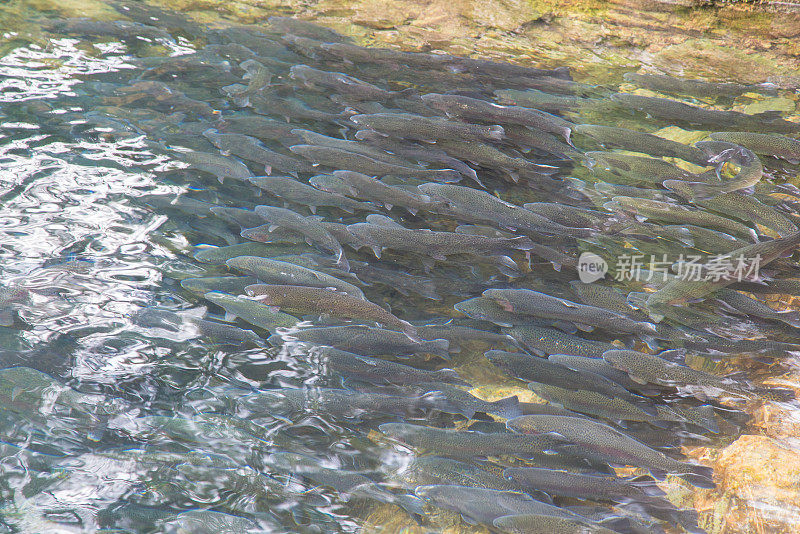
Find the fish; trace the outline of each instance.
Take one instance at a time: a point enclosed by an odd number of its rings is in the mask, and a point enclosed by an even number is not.
[[[769,83],[757,84],[742,84],[730,82],[712,82],[681,77],[675,77],[661,74],[628,72],[622,76],[626,81],[664,93],[693,96],[705,98],[712,97],[735,97],[749,92],[764,93],[774,93],[775,86]]]
[[[384,100],[394,97],[396,93],[383,89],[354,77],[340,72],[331,72],[319,70],[305,65],[295,65],[290,68],[289,77],[308,86],[319,86],[350,97],[365,100]]]
[[[262,529],[258,524],[249,518],[208,510],[189,510],[178,514],[174,519],[163,521],[163,527],[169,531],[174,528],[176,531],[195,532],[199,534],[205,534],[229,532],[246,533],[255,533]]]
[[[389,269],[370,264],[366,262],[359,262],[352,265],[352,271],[365,285],[381,284],[391,288],[406,296],[414,293],[431,300],[442,300],[442,296],[437,291],[437,287],[433,279],[407,272],[403,270]]]
[[[614,312],[629,316],[638,320],[646,320],[646,317],[628,303],[626,294],[618,289],[613,287],[594,283],[585,283],[578,281],[570,281],[570,286],[584,304],[595,306],[608,309]]]
[[[246,292],[258,302],[273,307],[281,309],[286,308],[304,313],[375,322],[397,330],[404,333],[413,341],[420,341],[415,328],[411,323],[400,319],[377,305],[362,298],[352,296],[342,292],[325,288],[290,285],[262,284],[254,284],[245,288]]]
[[[351,116],[350,121],[362,128],[368,128],[383,133],[406,139],[414,139],[424,141],[433,141],[446,139],[457,140],[464,139],[498,141],[503,140],[505,133],[503,127],[499,125],[485,126],[449,120],[437,117],[426,117],[405,113],[380,113],[376,114],[360,114]]]
[[[465,96],[448,94],[429,93],[421,96],[422,100],[431,107],[445,113],[451,117],[465,118],[485,122],[492,122],[522,125],[561,136],[569,143],[573,124],[557,116],[535,109],[518,106],[505,106],[482,100]]]
[[[559,444],[559,441],[548,436],[530,436],[505,432],[489,433],[438,428],[404,423],[384,423],[379,426],[379,430],[387,436],[417,450],[430,452],[452,458],[465,458],[497,456],[506,454],[526,458],[546,458],[551,447]]]
[[[704,207],[718,213],[722,213],[746,223],[753,222],[772,230],[782,238],[797,231],[797,225],[775,208],[764,204],[754,197],[738,191],[720,193],[711,198],[705,199],[697,197],[695,191],[689,182],[667,180],[662,184],[667,188],[698,206]]]
[[[697,179],[695,175],[677,166],[657,158],[622,154],[614,152],[592,151],[584,153],[592,162],[591,167],[594,172],[599,174],[608,181],[613,183],[620,182],[625,185],[658,184],[670,179],[688,181]]]
[[[656,517],[682,525],[690,531],[698,534],[703,531],[697,525],[697,512],[691,509],[679,510],[665,497],[665,493],[657,485],[653,479],[648,477],[624,478],[611,475],[573,473],[558,470],[538,468],[512,467],[504,470],[503,476],[514,481],[529,491],[540,491],[553,495],[582,499],[594,499],[611,500],[621,503],[635,502]]]
[[[209,277],[187,278],[181,281],[182,288],[202,296],[211,291],[219,291],[234,295],[240,295],[244,294],[244,288],[258,282],[258,279],[250,276],[220,276],[218,277]]]
[[[300,205],[308,206],[312,213],[316,213],[316,208],[322,206],[336,207],[350,213],[360,210],[373,212],[378,210],[375,206],[348,198],[312,187],[290,177],[268,176],[252,177],[248,181],[268,193],[285,201]]]
[[[566,354],[552,354],[548,356],[548,360],[580,372],[591,373],[599,375],[620,385],[629,391],[635,391],[648,396],[654,395],[660,392],[659,388],[648,388],[647,386],[634,381],[624,372],[619,370],[612,366],[602,358],[602,354],[599,356],[585,356]],[[616,350],[621,347],[610,347],[603,351],[610,350]],[[654,413],[650,410],[651,415]]]
[[[729,162],[739,166],[739,171],[734,178],[720,182],[687,182],[686,186],[690,188],[693,200],[706,200],[714,198],[721,194],[752,188],[760,181],[764,173],[763,165],[758,157],[752,151],[736,145],[725,144],[729,146],[718,153],[716,145],[710,158],[709,162],[721,164]],[[672,180],[664,180],[664,187],[671,188]],[[720,142],[714,141],[714,145]]]
[[[554,532],[562,534],[611,534],[618,531],[606,528],[586,520],[556,516],[543,513],[526,513],[502,516],[493,520],[492,525],[501,532],[509,534],[548,534]]]
[[[343,495],[348,497],[353,496],[364,497],[386,503],[400,506],[413,514],[423,515],[422,502],[416,497],[408,495],[397,495],[392,493],[362,474],[335,467],[327,467],[319,460],[312,457],[291,452],[278,452],[272,454],[267,461],[269,466],[293,476],[300,476],[310,479],[316,484],[333,488]]]
[[[347,389],[323,388],[285,388],[239,394],[234,400],[238,410],[245,410],[253,414],[295,413],[316,413],[322,412],[339,417],[361,421],[370,418],[377,418],[393,415],[412,418],[424,417],[433,411],[445,411],[440,408],[445,405],[446,400],[440,392],[429,392],[416,396],[360,392]]]
[[[267,93],[260,93],[250,97],[250,102],[254,112],[262,115],[284,117],[288,123],[292,120],[304,120],[334,122],[343,122],[346,118],[346,114],[341,111],[335,112],[319,110],[310,106],[304,101],[294,96],[284,96],[274,95]]]
[[[430,169],[418,166],[403,166],[395,165],[358,153],[325,146],[305,145],[292,145],[289,150],[317,164],[341,170],[345,169],[370,175],[384,175],[388,174],[424,178],[445,181],[458,181],[462,178],[460,172],[450,169]]]
[[[449,155],[462,160],[466,160],[475,164],[494,169],[499,168],[507,171],[514,182],[518,182],[520,174],[524,177],[556,174],[561,169],[551,165],[536,163],[524,157],[514,157],[487,143],[471,140],[459,140],[445,139],[436,141],[435,145]]]
[[[232,325],[203,319],[185,314],[180,314],[153,308],[145,308],[134,313],[134,320],[139,326],[161,328],[180,333],[183,337],[188,333],[194,337],[206,336],[212,340],[225,344],[239,345],[243,344],[259,346],[265,346],[264,340],[252,331],[243,329]]]
[[[538,214],[564,226],[576,228],[597,228],[604,224],[608,219],[608,215],[598,211],[561,204],[546,202],[523,203],[523,208]]]
[[[296,318],[287,314],[275,311],[270,306],[266,306],[252,300],[231,295],[218,291],[211,291],[204,295],[205,299],[221,307],[228,313],[239,318],[248,323],[272,332],[279,328],[286,328],[294,326],[300,321]]]
[[[324,372],[331,370],[342,375],[346,379],[353,379],[375,384],[411,385],[424,383],[437,382],[467,386],[470,384],[464,380],[453,369],[441,369],[434,371],[424,370],[402,364],[356,354],[329,347],[317,347],[308,349],[309,356],[307,361],[314,364]]]
[[[800,141],[794,138],[776,134],[768,134],[748,132],[714,132],[708,135],[712,140],[730,143],[744,147],[757,154],[767,155],[780,158],[794,164],[800,163]]]
[[[211,174],[217,177],[220,183],[226,178],[244,181],[253,176],[251,172],[244,163],[236,159],[194,150],[186,150],[184,151],[172,151],[171,155],[177,159],[187,164],[189,169],[193,169]]]
[[[682,122],[695,125],[732,126],[741,126],[747,122],[758,120],[759,117],[732,111],[725,111],[700,107],[669,99],[637,95],[629,93],[616,93],[609,96],[612,101],[622,106],[637,110],[659,119]]]
[[[199,118],[206,119],[215,118],[219,112],[214,109],[206,102],[191,98],[181,91],[166,83],[154,80],[141,80],[118,88],[115,92],[123,96],[109,98],[105,101],[114,104],[130,104],[144,99],[148,100],[157,107],[165,108],[170,112],[178,111],[187,112]]]
[[[494,91],[495,97],[503,104],[509,104],[517,106],[526,106],[530,108],[542,110],[548,112],[561,113],[569,111],[576,111],[589,104],[592,100],[581,97],[572,95],[556,95],[535,89],[520,90],[514,89],[503,89]]]
[[[252,228],[263,224],[264,220],[253,211],[241,208],[233,208],[218,206],[214,206],[210,208],[211,213],[218,217],[235,225],[238,225],[242,229]]]
[[[361,299],[365,298],[363,292],[356,286],[331,275],[292,263],[272,259],[253,256],[238,256],[225,261],[228,267],[251,275],[261,282],[269,284],[281,284],[297,286],[305,286],[323,288],[333,288],[347,295]]]
[[[431,339],[444,338],[450,342],[451,351],[457,346],[467,342],[474,341],[486,343],[494,345],[498,343],[513,344],[515,340],[506,334],[492,332],[454,323],[448,323],[444,324],[435,324],[418,326],[418,334],[424,339]]]
[[[611,343],[586,339],[566,333],[558,329],[529,325],[520,325],[507,328],[504,332],[510,336],[526,350],[541,356],[547,354],[565,354],[589,357],[600,358],[605,351],[614,349],[619,347]]]
[[[343,189],[348,195],[380,204],[387,210],[391,210],[393,206],[399,206],[405,208],[414,216],[420,211],[427,211],[436,210],[441,204],[430,200],[427,196],[421,195],[396,187],[387,184],[373,177],[361,173],[345,170],[333,171],[330,176],[335,180],[339,180],[343,185]]]
[[[197,249],[192,255],[193,258],[202,263],[214,265],[223,265],[228,260],[234,257],[241,256],[247,256],[270,257],[287,251],[286,245],[276,244],[268,244],[252,242],[248,242],[224,247],[205,247]]]
[[[446,202],[452,209],[456,210],[457,215],[468,220],[485,220],[501,227],[536,233],[541,233],[579,237],[594,236],[595,230],[588,228],[577,228],[567,227],[552,221],[546,217],[521,207],[504,201],[486,192],[467,187],[449,184],[428,183],[420,185],[418,189],[435,200]]]
[[[768,305],[762,301],[748,296],[738,291],[731,289],[725,288],[716,292],[715,296],[720,302],[738,312],[748,316],[753,316],[781,322],[796,328],[800,328],[800,312],[793,310],[778,311]]]
[[[482,182],[478,179],[476,171],[471,167],[459,159],[450,156],[445,152],[433,146],[424,146],[417,143],[413,143],[386,136],[372,130],[358,130],[354,135],[355,139],[379,147],[384,151],[389,151],[408,160],[420,162],[436,163],[445,168],[455,170],[463,176],[471,179],[482,186]]]
[[[267,221],[266,228],[270,234],[276,229],[280,228],[300,234],[305,237],[307,242],[336,257],[338,266],[345,270],[349,270],[349,264],[339,241],[317,219],[303,216],[285,208],[261,205],[256,207],[255,212]]]
[[[616,383],[595,374],[576,371],[545,358],[541,358],[523,353],[515,353],[498,350],[490,350],[485,353],[486,358],[493,364],[512,376],[528,382],[540,382],[572,391],[584,390],[596,392],[610,398],[620,398],[625,400],[651,415],[656,415],[656,410],[651,405],[650,401],[632,394]]]
[[[703,395],[705,391],[726,393],[741,398],[750,399],[759,394],[759,390],[733,380],[718,376],[683,365],[676,363],[670,359],[676,352],[672,351],[665,351],[657,355],[653,355],[627,350],[614,350],[604,353],[603,359],[616,368],[625,372],[635,381],[643,383],[651,383],[671,387],[678,387],[692,392],[696,391]]]
[[[728,218],[705,211],[690,208],[676,203],[622,196],[614,196],[611,201],[605,204],[606,208],[613,211],[623,211],[632,213],[638,217],[657,220],[670,223],[695,225],[704,228],[716,229],[739,237],[754,239],[754,233],[753,229],[741,223]]]
[[[536,500],[526,493],[453,485],[431,485],[417,487],[415,494],[432,505],[458,512],[468,523],[475,524],[493,525],[493,521],[498,518],[513,515],[533,514],[553,516],[589,523],[589,520],[564,508],[559,507]]]
[[[284,172],[294,173],[305,172],[311,172],[315,169],[307,162],[274,151],[268,148],[256,138],[241,134],[233,133],[221,133],[215,129],[209,129],[203,132],[203,136],[210,140],[225,155],[232,154],[246,160],[255,162],[265,166],[266,174],[271,174],[274,169]]]
[[[532,248],[533,244],[529,237],[523,236],[512,238],[495,238],[442,231],[420,230],[401,228],[394,228],[368,223],[355,223],[346,227],[363,245],[371,248],[376,257],[380,258],[383,249],[390,249],[395,251],[412,252],[426,255],[436,260],[445,261],[447,256],[457,254],[484,255],[502,255]]]
[[[589,124],[578,124],[573,127],[575,132],[592,138],[606,148],[614,148],[647,154],[651,156],[678,158],[697,165],[705,166],[708,161],[708,156],[698,148],[680,143],[651,134],[623,128]]]
[[[609,426],[584,417],[574,416],[528,415],[507,421],[507,426],[511,430],[525,434],[537,434],[554,435],[587,448],[611,463],[636,466],[648,469],[656,478],[663,478],[665,473],[675,474],[699,487],[714,488],[713,470],[705,466],[677,461]]]
[[[495,301],[485,297],[475,297],[458,303],[453,306],[455,310],[475,320],[490,322],[502,327],[510,327],[516,325],[526,325],[537,321],[532,317],[508,311]]]
[[[570,322],[590,328],[596,327],[614,332],[637,334],[647,336],[658,334],[655,327],[652,323],[634,320],[626,316],[598,307],[580,304],[532,290],[522,289],[489,289],[483,292],[483,296],[493,299],[506,311],[543,318]]]
[[[354,140],[349,140],[330,137],[309,130],[295,129],[291,132],[300,138],[309,145],[333,148],[360,154],[376,160],[400,167],[415,167],[415,163],[394,153]]]
[[[661,320],[666,307],[702,299],[716,291],[739,281],[759,276],[757,270],[800,245],[800,231],[789,236],[757,243],[734,250],[724,255],[715,257],[705,264],[698,265],[698,269],[683,269],[681,275],[667,282],[663,287],[652,293],[629,293],[628,298],[629,302],[645,310],[653,320]],[[753,270],[757,272],[747,272]]]
[[[653,404],[651,408],[656,414],[646,412],[635,405],[621,398],[611,398],[593,391],[568,389],[537,382],[531,382],[528,388],[550,403],[576,412],[606,419],[612,421],[637,421],[653,423],[657,426],[663,422],[679,423],[687,422],[687,418],[680,412],[673,410],[670,406]],[[690,415],[687,410],[681,411],[691,417],[692,421],[702,422],[703,428],[710,427],[710,431],[715,432],[719,431],[714,415],[713,407],[707,405],[703,408],[698,408]]]
[[[319,40],[328,43],[349,43],[351,39],[329,28],[310,22],[292,17],[278,16],[270,16],[267,20],[270,29],[277,32],[291,34]]]
[[[267,341],[273,344],[281,344],[285,340],[324,345],[359,354],[370,356],[390,356],[401,357],[417,354],[433,354],[445,360],[450,360],[449,342],[445,339],[422,340],[418,342],[413,341],[406,335],[390,330],[379,328],[356,325],[307,328],[274,336]]]
[[[116,399],[99,394],[82,393],[65,385],[46,373],[26,366],[13,366],[0,369],[0,400],[3,404],[4,410],[20,415],[29,420],[42,422],[51,421],[59,421],[66,417],[82,421],[89,433],[99,427],[103,427],[108,418],[128,412],[135,417],[138,410],[121,399]]]
[[[0,288],[0,326],[5,327],[9,327],[13,325],[15,320],[16,312],[20,305],[29,299],[29,291],[21,285],[7,285]]]
[[[273,73],[263,64],[253,59],[247,59],[239,65],[245,72],[243,78],[249,80],[248,85],[238,84],[233,84],[222,88],[221,91],[230,97],[237,106],[244,107],[249,106],[249,97],[269,87],[273,77]]]
[[[511,396],[491,402],[483,400],[460,388],[446,384],[429,383],[431,384],[419,384],[419,388],[424,388],[429,393],[436,392],[443,396],[444,401],[440,406],[440,411],[462,415],[472,420],[478,414],[495,415],[507,419],[522,415],[519,399],[515,396]]]
[[[515,491],[524,491],[521,486],[513,481],[482,467],[469,463],[444,457],[434,456],[424,456],[416,458],[401,471],[397,474],[397,478],[403,486],[413,490],[418,486],[438,485],[457,485],[489,489]]]

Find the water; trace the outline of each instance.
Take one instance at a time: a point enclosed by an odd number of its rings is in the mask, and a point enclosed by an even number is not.
[[[684,73],[708,80],[756,84],[741,96],[659,95],[741,112],[780,111],[783,122],[754,123],[729,114],[701,125],[636,112],[608,98],[617,90],[658,95],[621,76],[643,64],[659,67],[681,53],[680,45],[667,45],[671,54],[584,42],[562,47],[548,40],[534,64],[540,68],[571,67],[574,83],[555,73],[544,82],[497,66],[457,63],[435,68],[398,68],[392,62],[342,61],[291,35],[339,40],[319,29],[274,21],[272,27],[237,26],[274,13],[230,11],[210,26],[139,3],[91,6],[101,20],[117,20],[123,12],[147,28],[72,20],[65,27],[49,11],[18,5],[9,14],[0,67],[0,235],[2,299],[0,410],[0,532],[416,532],[477,529],[429,504],[421,515],[414,488],[447,481],[448,469],[465,469],[490,488],[509,489],[501,468],[541,464],[506,451],[490,461],[456,455],[454,446],[431,451],[455,459],[422,464],[413,450],[386,436],[389,422],[500,433],[509,415],[552,409],[514,403],[468,411],[463,397],[444,405],[445,381],[456,380],[481,399],[544,402],[527,388],[525,370],[491,364],[483,355],[488,349],[537,349],[507,325],[530,320],[500,307],[470,313],[462,303],[490,288],[531,289],[577,302],[595,303],[575,288],[577,254],[592,251],[618,275],[631,251],[667,258],[662,271],[683,254],[723,253],[732,236],[693,235],[667,219],[649,227],[610,199],[617,195],[672,194],[645,172],[607,171],[578,152],[604,149],[588,135],[573,132],[574,150],[554,130],[529,152],[519,138],[486,155],[455,143],[471,135],[496,147],[495,132],[471,131],[437,143],[458,160],[431,161],[428,168],[459,171],[385,171],[396,199],[345,188],[332,178],[311,184],[371,203],[349,212],[309,198],[307,190],[273,196],[230,174],[264,175],[264,157],[273,174],[306,184],[312,176],[348,166],[305,159],[289,146],[314,143],[289,130],[301,128],[339,139],[359,139],[349,115],[394,110],[437,117],[440,113],[414,96],[452,91],[492,102],[492,90],[540,88],[535,106],[579,122],[633,128],[689,145],[720,129],[797,134],[796,87],[784,43],[757,58],[684,56]],[[699,525],[710,532],[738,532],[755,523],[772,533],[793,523],[776,510],[795,505],[793,497],[758,488],[780,488],[783,479],[742,474],[776,451],[758,437],[779,438],[788,464],[793,461],[795,403],[757,389],[770,382],[791,387],[796,327],[751,309],[737,313],[710,298],[686,307],[668,306],[657,336],[602,324],[550,319],[544,322],[587,339],[645,351],[689,348],[685,363],[714,373],[735,375],[748,390],[745,403],[728,395],[698,396],[661,384],[648,391],[618,375],[622,387],[651,396],[664,410],[713,404],[718,432],[690,423],[619,423],[593,406],[565,406],[620,429],[670,456],[715,467],[718,489],[701,489],[673,475],[660,484],[674,505],[700,511]],[[343,314],[352,301],[307,305],[293,292],[281,306],[290,318],[262,308],[258,319],[222,306],[206,289],[238,295],[257,280],[227,278],[192,292],[193,278],[248,275],[205,258],[213,249],[246,242],[239,226],[209,210],[213,206],[252,209],[259,205],[286,206],[300,214],[346,224],[362,223],[371,211],[392,218],[369,222],[423,230],[480,232],[493,238],[529,235],[552,250],[527,258],[519,239],[509,248],[466,254],[479,243],[442,254],[429,247],[414,247],[407,234],[385,250],[342,246],[351,274],[341,269],[343,256],[315,235],[292,234],[246,254],[298,263],[358,287],[385,315]],[[361,16],[378,21],[370,35],[327,12],[315,18],[372,43],[398,42],[409,49],[427,40],[439,51],[521,61],[530,56],[530,28],[512,38],[503,28],[526,24],[527,6],[486,34],[435,18],[437,6],[418,22],[389,24],[394,12],[375,13],[363,7]],[[731,208],[701,206],[699,213],[729,215],[727,230],[745,246],[757,229],[761,241],[790,234],[795,222],[797,161],[759,152],[766,174],[747,198],[778,199],[765,216],[744,218]],[[444,175],[473,190],[487,189],[511,204],[550,203],[547,218],[567,217],[566,205],[591,210],[583,220],[560,221],[569,228],[600,230],[600,236],[558,237],[500,219],[503,207],[486,198],[464,210],[415,187]],[[376,324],[392,330],[368,346],[347,347],[365,358],[343,362],[316,346],[294,342],[309,327]],[[644,531],[681,529],[615,504],[606,493],[593,500],[562,493],[548,501],[585,515],[581,522],[632,513]],[[298,64],[349,74],[380,88],[361,88],[368,96],[342,95],[288,74]],[[256,151],[236,159],[242,140],[220,149],[201,133],[211,128],[258,137],[290,162]],[[426,148],[430,139],[411,131],[397,138],[374,136],[371,151],[413,162],[401,149]],[[274,76],[243,96],[243,62],[254,54]],[[368,372],[384,360],[439,374],[408,378],[400,367],[377,379]],[[773,279],[792,279],[798,265],[790,254],[765,268]],[[394,395],[392,407],[354,409],[357,394]],[[655,8],[657,24],[690,23],[697,14]],[[604,299],[599,306],[622,310],[640,325],[664,309],[634,310]],[[742,286],[779,307],[796,291],[790,282],[767,295]],[[576,17],[543,26],[541,35],[574,33]],[[639,281],[605,279],[627,295],[643,292]],[[548,467],[589,469],[580,455],[575,466],[562,451]],[[478,328],[472,341],[439,326],[452,318],[451,326]],[[406,349],[417,334],[426,339],[449,338],[435,347]],[[678,179],[714,167],[681,161]],[[612,193],[593,187],[594,182],[641,187]],[[752,341],[751,346],[717,352],[724,340]],[[720,460],[752,452],[754,465]],[[600,15],[618,21],[628,7],[618,6]],[[726,181],[752,161],[723,168]],[[485,14],[470,13],[475,28],[488,25]],[[326,227],[342,242],[341,227]],[[286,387],[302,397],[284,398]]]

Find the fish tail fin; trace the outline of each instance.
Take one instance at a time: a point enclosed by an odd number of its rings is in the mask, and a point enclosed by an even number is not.
[[[495,261],[498,269],[501,273],[511,278],[517,278],[521,273],[518,266],[514,260],[507,256],[498,256]]]
[[[691,534],[708,534],[705,530],[698,526],[698,520],[699,516],[696,510],[692,509],[671,509],[665,515],[665,519],[667,519],[682,526],[685,530]]]
[[[794,390],[786,388],[762,387],[764,388],[758,388],[754,391],[757,395],[765,399],[777,402],[789,402],[795,399],[796,395]]]
[[[691,189],[692,195],[692,200],[708,200],[718,196],[720,192],[717,185],[698,182],[689,182],[685,184]]]
[[[446,360],[450,360],[450,352],[449,341],[445,339],[437,339],[433,340],[424,342],[425,346],[423,350],[432,354],[434,354]]]
[[[784,312],[781,312],[780,320],[791,326],[796,328],[800,328],[800,313],[796,311],[788,311]]]
[[[719,433],[720,431],[718,426],[715,412],[713,406],[709,405],[698,406],[692,411],[700,417],[700,425],[707,430],[713,433]]]
[[[647,310],[647,302],[648,294],[643,292],[632,292],[627,295],[627,302],[631,305],[641,310],[642,309]]]
[[[396,499],[396,504],[416,518],[422,518],[425,514],[423,507],[424,501],[417,497],[412,495],[399,495]]]
[[[336,262],[336,266],[345,271],[348,272],[350,271],[350,266],[343,249],[342,248],[339,252]]]
[[[407,337],[413,341],[418,343],[422,343],[424,341],[420,338],[415,326],[410,323],[406,321],[401,320],[402,326],[402,331]]]
[[[494,125],[489,128],[489,132],[488,137],[495,140],[502,140],[505,136],[505,131],[503,127],[499,125]]]
[[[522,415],[522,411],[520,406],[518,396],[511,396],[490,403],[493,409],[493,413],[507,419],[512,419]]]
[[[442,381],[455,384],[466,385],[471,385],[465,381],[459,376],[457,372],[452,369],[442,369],[434,372],[436,373]]]
[[[649,496],[654,497],[662,497],[667,494],[658,486],[657,482],[653,477],[646,475],[633,478],[627,481],[629,484],[635,486],[640,489]]]
[[[529,250],[534,248],[534,243],[529,237],[525,236],[519,236],[509,240],[509,244],[510,244],[512,248],[522,250]]]
[[[687,470],[685,473],[678,474],[679,477],[696,487],[707,489],[713,489],[717,487],[713,480],[713,468],[697,464],[686,464]]]

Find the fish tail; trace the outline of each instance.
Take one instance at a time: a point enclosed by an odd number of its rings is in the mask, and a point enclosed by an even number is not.
[[[345,271],[348,272],[350,271],[350,266],[343,249],[340,249],[336,262],[336,266]]]
[[[512,248],[522,250],[529,250],[534,248],[534,243],[529,237],[525,236],[520,236],[508,240],[508,241]]]
[[[502,140],[505,136],[505,131],[503,127],[499,125],[495,125],[488,128],[489,132],[488,137],[495,140]]]
[[[435,339],[437,340],[425,341],[424,344],[424,350],[429,353],[434,354],[446,360],[450,360],[449,341],[445,339]]]
[[[700,426],[713,433],[719,433],[719,428],[717,423],[716,416],[713,406],[709,405],[698,406],[692,411],[699,416],[700,422]]]
[[[648,294],[643,292],[632,292],[628,294],[627,299],[628,303],[637,308],[645,310],[647,309],[647,300]]]
[[[713,480],[713,468],[697,464],[684,464],[687,468],[685,472],[678,474],[679,477],[696,487],[707,489],[713,489],[717,487]]]
[[[521,273],[517,264],[510,257],[506,256],[498,256],[496,260],[498,270],[503,274],[511,278],[517,278]]]
[[[522,411],[517,395],[505,398],[490,403],[493,409],[493,413],[507,419],[512,419],[522,415]]]
[[[795,399],[796,397],[794,390],[786,388],[776,388],[767,387],[763,388],[758,388],[754,391],[757,395],[765,399],[777,402],[789,402]]]
[[[462,379],[458,373],[452,369],[442,369],[435,372],[443,382],[448,382],[448,383],[464,385],[469,386],[470,384]]]
[[[684,185],[690,188],[692,196],[692,200],[708,200],[718,196],[721,192],[719,190],[717,185],[698,182],[689,182]],[[665,182],[664,186],[669,187]]]
[[[413,516],[418,517],[423,517],[425,514],[423,507],[424,501],[417,497],[412,495],[399,495],[396,499],[395,503]]]
[[[401,330],[407,337],[413,341],[418,343],[422,343],[424,341],[420,338],[415,326],[408,322],[400,319],[401,326]]]

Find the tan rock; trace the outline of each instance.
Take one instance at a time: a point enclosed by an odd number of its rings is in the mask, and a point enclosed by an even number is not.
[[[800,528],[800,453],[785,446],[773,438],[756,435],[745,435],[721,451],[716,463],[715,474],[719,489],[728,498],[732,498],[731,507],[726,514],[725,528],[720,532],[731,533],[760,532],[781,533],[798,532]]]

